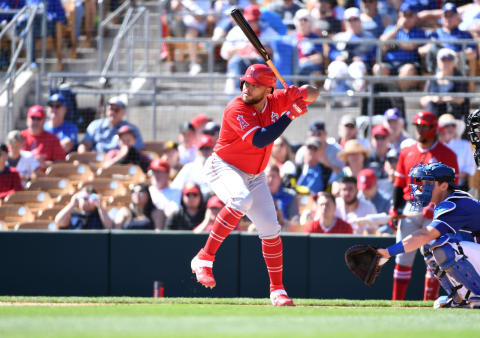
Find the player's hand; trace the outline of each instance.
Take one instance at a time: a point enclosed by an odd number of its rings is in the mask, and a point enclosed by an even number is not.
[[[390,219],[388,223],[389,227],[393,229],[393,230],[397,230],[399,221],[398,215],[399,216],[398,210],[397,210],[392,207],[389,211],[387,215],[391,218]]]
[[[291,85],[287,88],[286,93],[287,97],[290,102],[295,102],[298,98],[307,99],[308,97],[308,90],[307,92],[306,88],[300,88],[294,85]]]
[[[298,98],[292,105],[289,111],[287,112],[287,116],[292,120],[293,120],[302,115],[306,114],[308,110],[306,104],[302,98]]]
[[[422,213],[422,217],[426,218],[427,219],[433,219],[434,213],[434,204],[430,202],[427,206],[423,208]]]

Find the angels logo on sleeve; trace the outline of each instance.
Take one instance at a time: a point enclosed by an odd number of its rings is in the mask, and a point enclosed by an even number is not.
[[[276,122],[279,118],[279,115],[277,113],[273,112],[272,111],[271,118],[272,123]]]
[[[246,128],[246,127],[250,125],[249,124],[245,119],[243,116],[244,115],[239,115],[238,114],[237,119],[239,122],[240,126],[242,130]]]

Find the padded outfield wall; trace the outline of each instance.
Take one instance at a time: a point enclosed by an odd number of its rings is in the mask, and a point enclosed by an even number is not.
[[[268,277],[262,255],[260,242],[256,234],[232,233],[220,248],[214,268],[217,285],[212,291],[197,284],[190,269],[190,261],[206,240],[208,234],[194,234],[190,232],[170,231],[161,232],[145,231],[20,231],[16,232],[0,232],[0,295],[70,296],[134,296],[147,297],[152,296],[154,280],[163,281],[166,297],[268,297]],[[373,287],[367,287],[347,269],[344,259],[345,249],[354,244],[370,244],[381,247],[394,243],[394,237],[286,234],[282,236],[284,246],[284,281],[290,297],[298,298],[391,299],[394,262],[389,260]],[[418,254],[414,266],[412,279],[407,294],[407,299],[422,299],[425,268],[422,257]]]

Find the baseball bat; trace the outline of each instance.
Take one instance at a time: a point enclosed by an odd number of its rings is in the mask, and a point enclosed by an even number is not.
[[[383,212],[384,213],[373,214],[362,217],[360,217],[354,220],[353,223],[357,224],[357,226],[376,226],[384,224],[393,219],[401,219],[420,216],[423,214],[421,213],[417,213],[409,215],[399,215],[395,217],[388,216],[387,214]]]
[[[241,28],[245,35],[256,50],[262,57],[273,72],[284,88],[288,88],[288,86],[280,73],[273,63],[265,48],[258,38],[254,31],[244,17],[240,9],[236,8],[232,10],[231,15],[234,20],[240,28]]]

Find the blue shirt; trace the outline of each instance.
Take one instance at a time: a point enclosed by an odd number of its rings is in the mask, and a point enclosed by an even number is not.
[[[313,167],[309,167],[303,170],[300,176],[297,181],[297,185],[306,186],[310,189],[310,193],[317,193],[324,190],[323,178],[321,165],[317,163],[317,165]]]
[[[349,44],[348,41],[357,41],[367,39],[376,39],[371,33],[365,32],[361,35],[356,35],[351,33],[343,32],[335,35],[333,39],[334,41],[330,46],[329,57],[333,62],[336,58],[341,55],[345,55],[347,58],[347,62],[351,62],[351,59],[355,56],[360,57],[365,63],[370,64],[374,59],[376,51],[376,45],[369,43],[361,43]]]
[[[416,7],[418,11],[427,10],[437,9],[439,8],[438,1],[436,0],[406,0],[403,2],[407,3],[412,4]]]
[[[429,37],[433,40],[439,40],[444,43],[438,45],[440,49],[443,47],[448,48],[458,52],[462,50],[462,44],[458,44],[448,43],[448,41],[454,41],[462,39],[473,39],[473,36],[468,32],[460,30],[458,27],[449,32],[445,31],[441,28],[437,28]],[[466,44],[466,48],[470,48],[476,50],[478,49],[476,43]]]
[[[5,10],[9,10],[20,9],[24,7],[25,5],[25,1],[23,0],[0,0],[0,9]],[[0,23],[4,20],[9,21],[13,18],[14,14],[1,14],[0,17]]]
[[[57,127],[53,127],[51,121],[47,121],[44,125],[44,129],[49,132],[55,134],[60,141],[62,141],[66,139],[69,139],[74,142],[75,146],[78,142],[78,138],[77,140],[78,133],[78,129],[76,125],[70,122],[66,121],[61,125]]]
[[[418,49],[410,50],[404,50],[399,48],[395,48],[397,49],[389,50],[385,55],[385,61],[390,62],[412,63],[420,63],[420,57],[418,53]],[[402,29],[400,29],[392,40],[403,41],[408,41],[412,39],[425,39],[426,37],[425,32],[421,29],[417,27],[413,27],[408,33]],[[384,34],[385,34],[395,29],[395,25],[391,25],[385,29]],[[420,47],[422,44],[417,45]]]
[[[51,21],[56,22],[58,21],[64,24],[66,24],[67,23],[66,18],[65,11],[60,0],[47,0],[47,9],[46,13],[47,21]],[[26,0],[26,4],[27,6],[34,5],[41,5],[43,4],[43,0]]]
[[[295,203],[296,197],[294,193],[283,187],[280,187],[279,191],[272,195],[272,196],[276,203],[279,210],[281,210],[282,214],[284,218],[289,219],[297,214],[298,214],[298,205],[292,207],[292,203]]]
[[[438,230],[443,235],[448,233],[455,234],[460,230],[476,233],[480,232],[480,202],[476,200],[469,194],[460,190],[456,190],[443,201],[436,206],[434,210],[434,217],[430,225]]]
[[[368,32],[377,38],[383,33],[384,29],[383,23],[382,22],[382,18],[380,14],[377,14],[373,19],[373,20],[364,21],[364,20],[361,21],[363,32]]]
[[[103,118],[92,121],[87,128],[83,142],[87,141],[93,143],[92,151],[105,152],[105,153],[113,149],[117,149],[119,146],[118,141],[119,139],[117,135],[118,130],[123,126],[126,125],[133,129],[136,137],[136,143],[135,148],[140,149],[144,147],[143,141],[139,131],[137,127],[130,123],[126,121],[121,121],[118,125],[114,127],[110,126],[108,118]]]

